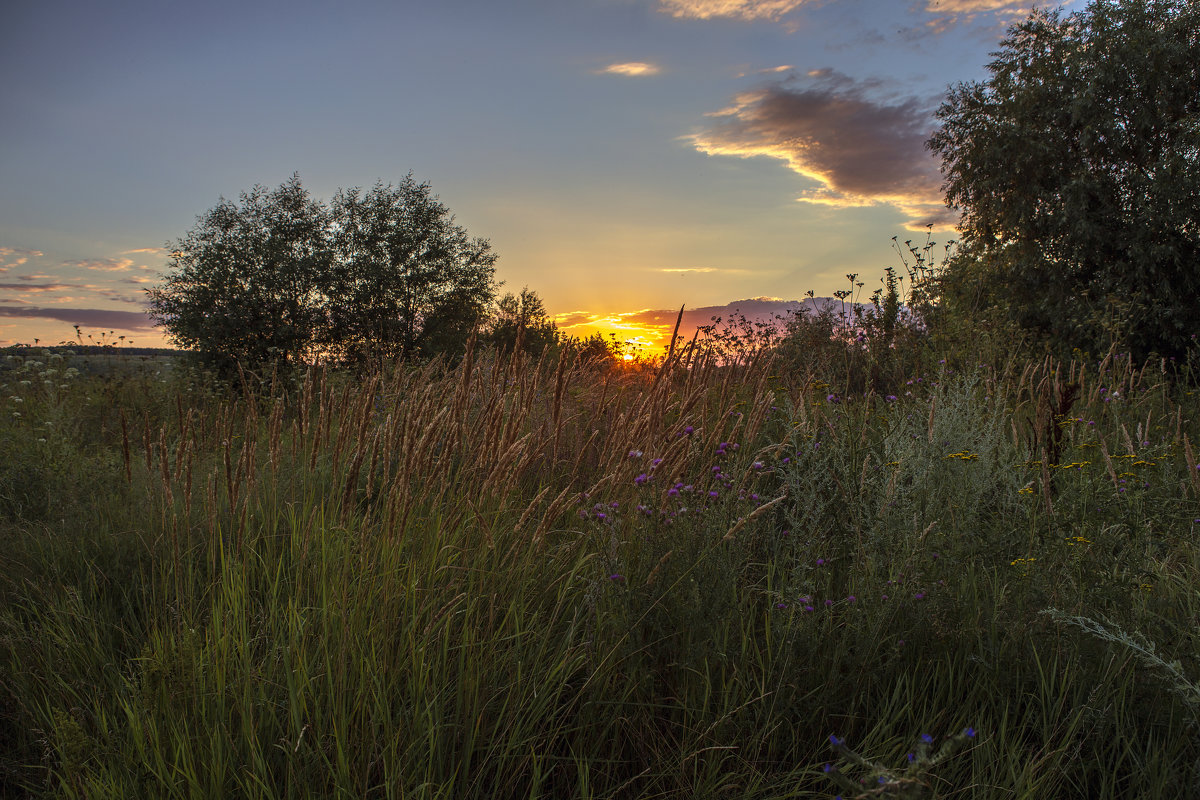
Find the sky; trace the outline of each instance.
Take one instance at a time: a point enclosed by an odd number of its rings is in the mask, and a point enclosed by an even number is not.
[[[753,315],[793,306],[809,292],[828,297],[856,273],[869,295],[888,266],[900,267],[891,239],[952,238],[957,215],[943,205],[939,165],[923,145],[936,126],[934,111],[952,84],[980,79],[1007,26],[1029,14],[1030,3],[990,0],[213,0],[205,2],[42,0],[5,4],[0,41],[0,344],[68,341],[77,336],[152,347],[170,344],[145,314],[146,293],[169,268],[168,249],[205,211],[258,185],[275,188],[296,173],[310,194],[327,201],[340,188],[399,182],[410,172],[434,191],[471,235],[490,239],[504,291],[534,290],[566,334],[602,332],[651,348],[669,338],[680,305],[689,309],[684,328],[739,309]],[[1077,1],[1048,5],[1070,11]]]

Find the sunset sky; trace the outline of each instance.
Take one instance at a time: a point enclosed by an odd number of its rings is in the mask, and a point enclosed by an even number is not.
[[[568,334],[603,330],[654,344],[668,334],[681,304],[698,323],[733,306],[768,311],[811,290],[821,297],[846,286],[845,273],[859,273],[868,293],[897,258],[890,247],[932,221],[945,239],[955,218],[942,205],[938,165],[922,146],[935,124],[932,115],[949,84],[979,79],[1006,26],[1028,13],[1030,3],[989,0],[388,0],[39,1],[6,4],[0,37],[0,343],[67,340],[76,322],[88,333],[112,330],[142,346],[165,345],[144,314],[144,293],[166,266],[164,244],[182,236],[205,210],[258,184],[274,188],[297,172],[312,195],[328,200],[338,188],[400,181],[409,172],[428,182],[471,234],[491,239],[505,291],[535,290]]]

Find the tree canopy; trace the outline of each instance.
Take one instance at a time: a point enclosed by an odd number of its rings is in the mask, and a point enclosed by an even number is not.
[[[329,207],[311,198],[296,175],[272,191],[259,186],[240,196],[240,204],[223,199],[177,242],[170,244],[171,260],[162,284],[149,292],[151,313],[178,346],[195,351],[221,366],[275,362],[293,363],[323,355],[353,362],[384,358],[418,358],[456,350],[484,317],[495,294],[494,268],[496,257],[486,239],[470,238],[426,183],[417,183],[410,174],[398,185],[377,183],[371,190],[339,190]]]
[[[1019,323],[1057,346],[1102,349],[1115,341],[1140,358],[1153,353],[1175,356],[1186,350],[1200,329],[1200,188],[1200,5],[1193,0],[1094,0],[1084,10],[1067,16],[1039,10],[1009,31],[988,67],[987,80],[954,86],[936,115],[943,125],[928,144],[943,162],[947,203],[960,209],[962,245],[946,276],[961,295],[969,285],[983,305],[1003,309]]]
[[[564,337],[559,333],[555,324],[546,311],[543,301],[535,292],[525,287],[519,294],[507,293],[497,301],[490,325],[489,339],[501,351],[511,351],[520,343],[522,350],[536,356],[559,343]]]

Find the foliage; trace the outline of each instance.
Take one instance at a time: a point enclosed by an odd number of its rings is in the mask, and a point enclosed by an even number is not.
[[[429,183],[417,183],[410,173],[398,186],[377,184],[369,191],[339,190],[332,202],[334,265],[325,303],[329,321],[321,342],[333,353],[351,362],[414,358],[461,350],[472,330],[483,319],[495,291],[493,276],[496,257],[486,239],[471,239],[433,192]]]
[[[937,114],[942,126],[928,144],[943,161],[948,203],[961,209],[963,246],[954,260],[947,285],[981,308],[999,308],[1063,353],[1074,347],[1100,354],[1116,341],[1139,361],[1151,353],[1179,357],[1200,325],[1200,313],[1192,299],[1200,290],[1200,231],[1195,222],[1200,216],[1200,98],[1200,7],[1189,0],[1094,0],[1085,10],[1069,15],[1040,11],[1008,31],[985,80],[953,87]]]
[[[227,373],[238,363],[252,369],[271,364],[298,365],[322,355],[349,361],[424,357],[459,350],[493,298],[495,257],[485,239],[470,239],[425,183],[417,183],[410,174],[397,186],[378,184],[369,191],[339,190],[330,208],[310,196],[296,175],[273,191],[257,185],[236,204],[226,199],[200,217],[192,230],[171,246],[171,266],[161,285],[149,291],[151,316],[166,328],[176,345],[196,352]]]
[[[322,313],[326,282],[334,264],[328,236],[331,220],[327,208],[311,198],[295,175],[273,191],[259,186],[241,195],[240,205],[224,199],[197,219],[197,224],[174,244],[168,244],[171,255],[169,271],[160,287],[149,290],[151,316],[165,327],[176,346],[199,352],[216,365],[229,370],[236,361],[251,367],[276,361],[299,363],[315,354],[324,322]]]
[[[570,337],[564,343],[564,347],[577,363],[593,367],[606,368],[614,367],[621,363],[623,355],[623,344],[616,339],[615,334],[611,334],[607,337],[597,332],[585,337]]]
[[[540,358],[469,349],[459,363],[404,364],[365,374],[313,368],[252,393],[179,370],[61,380],[69,355],[3,362],[0,465],[53,463],[38,485],[25,471],[0,466],[0,496],[27,497],[30,486],[52,503],[9,503],[0,526],[0,795],[18,797],[798,798],[833,794],[830,779],[865,796],[1151,798],[1195,797],[1200,744],[1195,740],[1200,488],[1194,448],[1200,400],[1161,371],[1120,358],[957,371],[948,363],[910,374],[896,394],[865,396],[831,380],[791,382],[768,352],[727,359],[697,343],[657,370],[593,369],[564,350]],[[963,731],[970,745],[954,754],[917,734]]]
[[[519,294],[507,293],[497,302],[490,324],[489,339],[501,352],[509,352],[520,343],[522,350],[536,357],[560,342],[560,335],[554,323],[547,314],[541,298],[526,286]]]

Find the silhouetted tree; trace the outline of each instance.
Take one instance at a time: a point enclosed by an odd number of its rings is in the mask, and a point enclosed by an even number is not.
[[[494,256],[486,239],[471,239],[425,183],[417,183],[409,174],[399,186],[377,184],[371,191],[339,190],[330,208],[311,198],[296,175],[273,191],[257,186],[235,203],[225,200],[198,218],[196,226],[170,247],[172,257],[163,284],[149,291],[151,316],[165,328],[175,345],[197,352],[225,369],[239,363],[252,368],[270,362],[294,363],[324,355],[359,363],[368,359],[417,358],[458,349],[483,318],[494,296]]]
[[[1130,347],[1136,356],[1181,354],[1200,328],[1200,191],[1200,5],[1193,0],[1094,0],[1082,11],[1067,16],[1039,11],[1009,30],[989,68],[988,80],[953,87],[937,114],[943,125],[928,144],[943,161],[948,203],[962,210],[962,247],[944,277],[947,291],[970,294],[973,308],[1003,308],[1017,321],[1057,346],[1103,348],[1114,339]]]
[[[327,209],[308,195],[297,175],[273,191],[260,186],[240,196],[239,205],[225,199],[198,218],[196,226],[170,247],[169,270],[161,285],[149,291],[151,316],[167,330],[175,345],[201,354],[219,366],[228,367],[237,362],[253,365],[271,361],[296,362],[314,354],[324,322],[323,295],[333,264],[328,232],[330,218]]]
[[[495,293],[494,268],[496,257],[486,239],[471,238],[432,192],[429,183],[417,183],[410,174],[397,186],[377,184],[365,194],[358,189],[339,191],[332,200],[333,238],[336,257],[330,285],[328,347],[349,360],[427,356],[458,349],[484,317]]]
[[[510,351],[520,339],[524,351],[536,356],[558,342],[560,335],[554,323],[547,314],[543,302],[537,294],[526,287],[518,294],[507,293],[499,300],[491,323],[490,338],[499,350]]]

